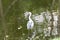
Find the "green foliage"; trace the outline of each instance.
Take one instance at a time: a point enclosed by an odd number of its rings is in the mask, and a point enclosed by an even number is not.
[[[52,0],[17,0],[16,3],[14,5],[11,5],[11,4],[14,0],[2,0],[2,4],[3,4],[3,10],[4,12],[3,12],[5,16],[5,21],[6,21],[6,29],[7,29],[7,33],[9,35],[9,40],[15,40],[15,36],[17,38],[18,37],[18,38],[21,38],[22,37],[23,40],[25,40],[23,38],[27,39],[26,38],[28,35],[27,35],[28,34],[28,30],[26,29],[27,20],[26,19],[24,19],[24,12],[26,12],[26,11],[31,11],[33,14],[36,14],[37,13],[40,14],[40,12],[45,11],[46,9],[49,9],[51,6],[52,5]],[[3,27],[1,26],[2,24],[1,24],[1,20],[0,20],[0,33],[1,33],[0,36],[3,33]],[[57,3],[57,0],[55,4],[54,9],[56,8],[57,9],[57,4],[59,4]],[[18,27],[22,26],[22,28],[20,30],[18,30]],[[26,34],[24,36],[22,35],[24,33]],[[11,8],[8,7],[11,6]],[[13,38],[13,39],[10,39],[10,38]],[[43,24],[42,26],[44,26]],[[40,37],[43,38],[43,37]],[[57,3],[57,4],[56,3]],[[9,8],[9,9],[8,8]],[[43,35],[43,34],[42,34]]]

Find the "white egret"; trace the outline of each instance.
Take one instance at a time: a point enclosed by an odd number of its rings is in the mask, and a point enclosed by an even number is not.
[[[29,17],[28,16],[29,19],[27,23],[27,29],[33,29],[34,25],[34,23],[32,19],[31,18],[32,13],[30,12],[28,12],[29,14],[28,13]]]
[[[25,13],[25,18],[28,18],[27,27],[27,29],[31,31],[28,31],[28,36],[29,35],[32,37],[27,36],[29,37],[28,38],[31,40],[33,39],[31,38],[35,35],[33,31],[34,31],[34,27],[33,29],[34,25],[34,23],[31,17],[32,15],[32,13],[30,12],[25,12],[24,15]],[[33,34],[34,35],[32,35],[32,34]]]

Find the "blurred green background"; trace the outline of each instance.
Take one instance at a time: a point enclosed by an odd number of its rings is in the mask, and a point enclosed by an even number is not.
[[[3,7],[3,14],[4,14],[4,23],[5,23],[5,27],[2,25],[2,18],[0,14],[0,40],[4,40],[5,34],[8,35],[10,37],[6,38],[5,40],[26,40],[28,35],[27,34],[28,34],[28,30],[27,31],[26,24],[27,24],[27,20],[24,18],[24,12],[29,11],[32,12],[33,14],[39,14],[39,13],[47,10],[51,10],[51,7],[52,7],[52,2],[53,2],[53,0],[1,0],[2,6]],[[54,10],[57,10],[58,9],[58,0],[55,0],[53,8]],[[23,27],[20,30],[18,30],[19,27]],[[45,39],[41,38],[41,40],[45,40]],[[25,34],[25,35],[22,35]],[[35,39],[38,40],[38,39]],[[7,32],[5,33],[5,32]],[[39,40],[40,40],[40,39]],[[47,40],[47,39],[46,39]],[[52,40],[52,39],[51,40]]]

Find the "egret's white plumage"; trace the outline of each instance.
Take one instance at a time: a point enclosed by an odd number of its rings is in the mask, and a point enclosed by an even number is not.
[[[32,13],[30,11],[29,14],[29,21],[27,23],[27,29],[33,29],[34,25],[34,23],[32,19],[31,18]]]

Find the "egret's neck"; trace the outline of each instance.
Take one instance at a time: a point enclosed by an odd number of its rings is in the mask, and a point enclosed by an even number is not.
[[[31,14],[29,17],[30,22],[32,19],[31,18]]]

